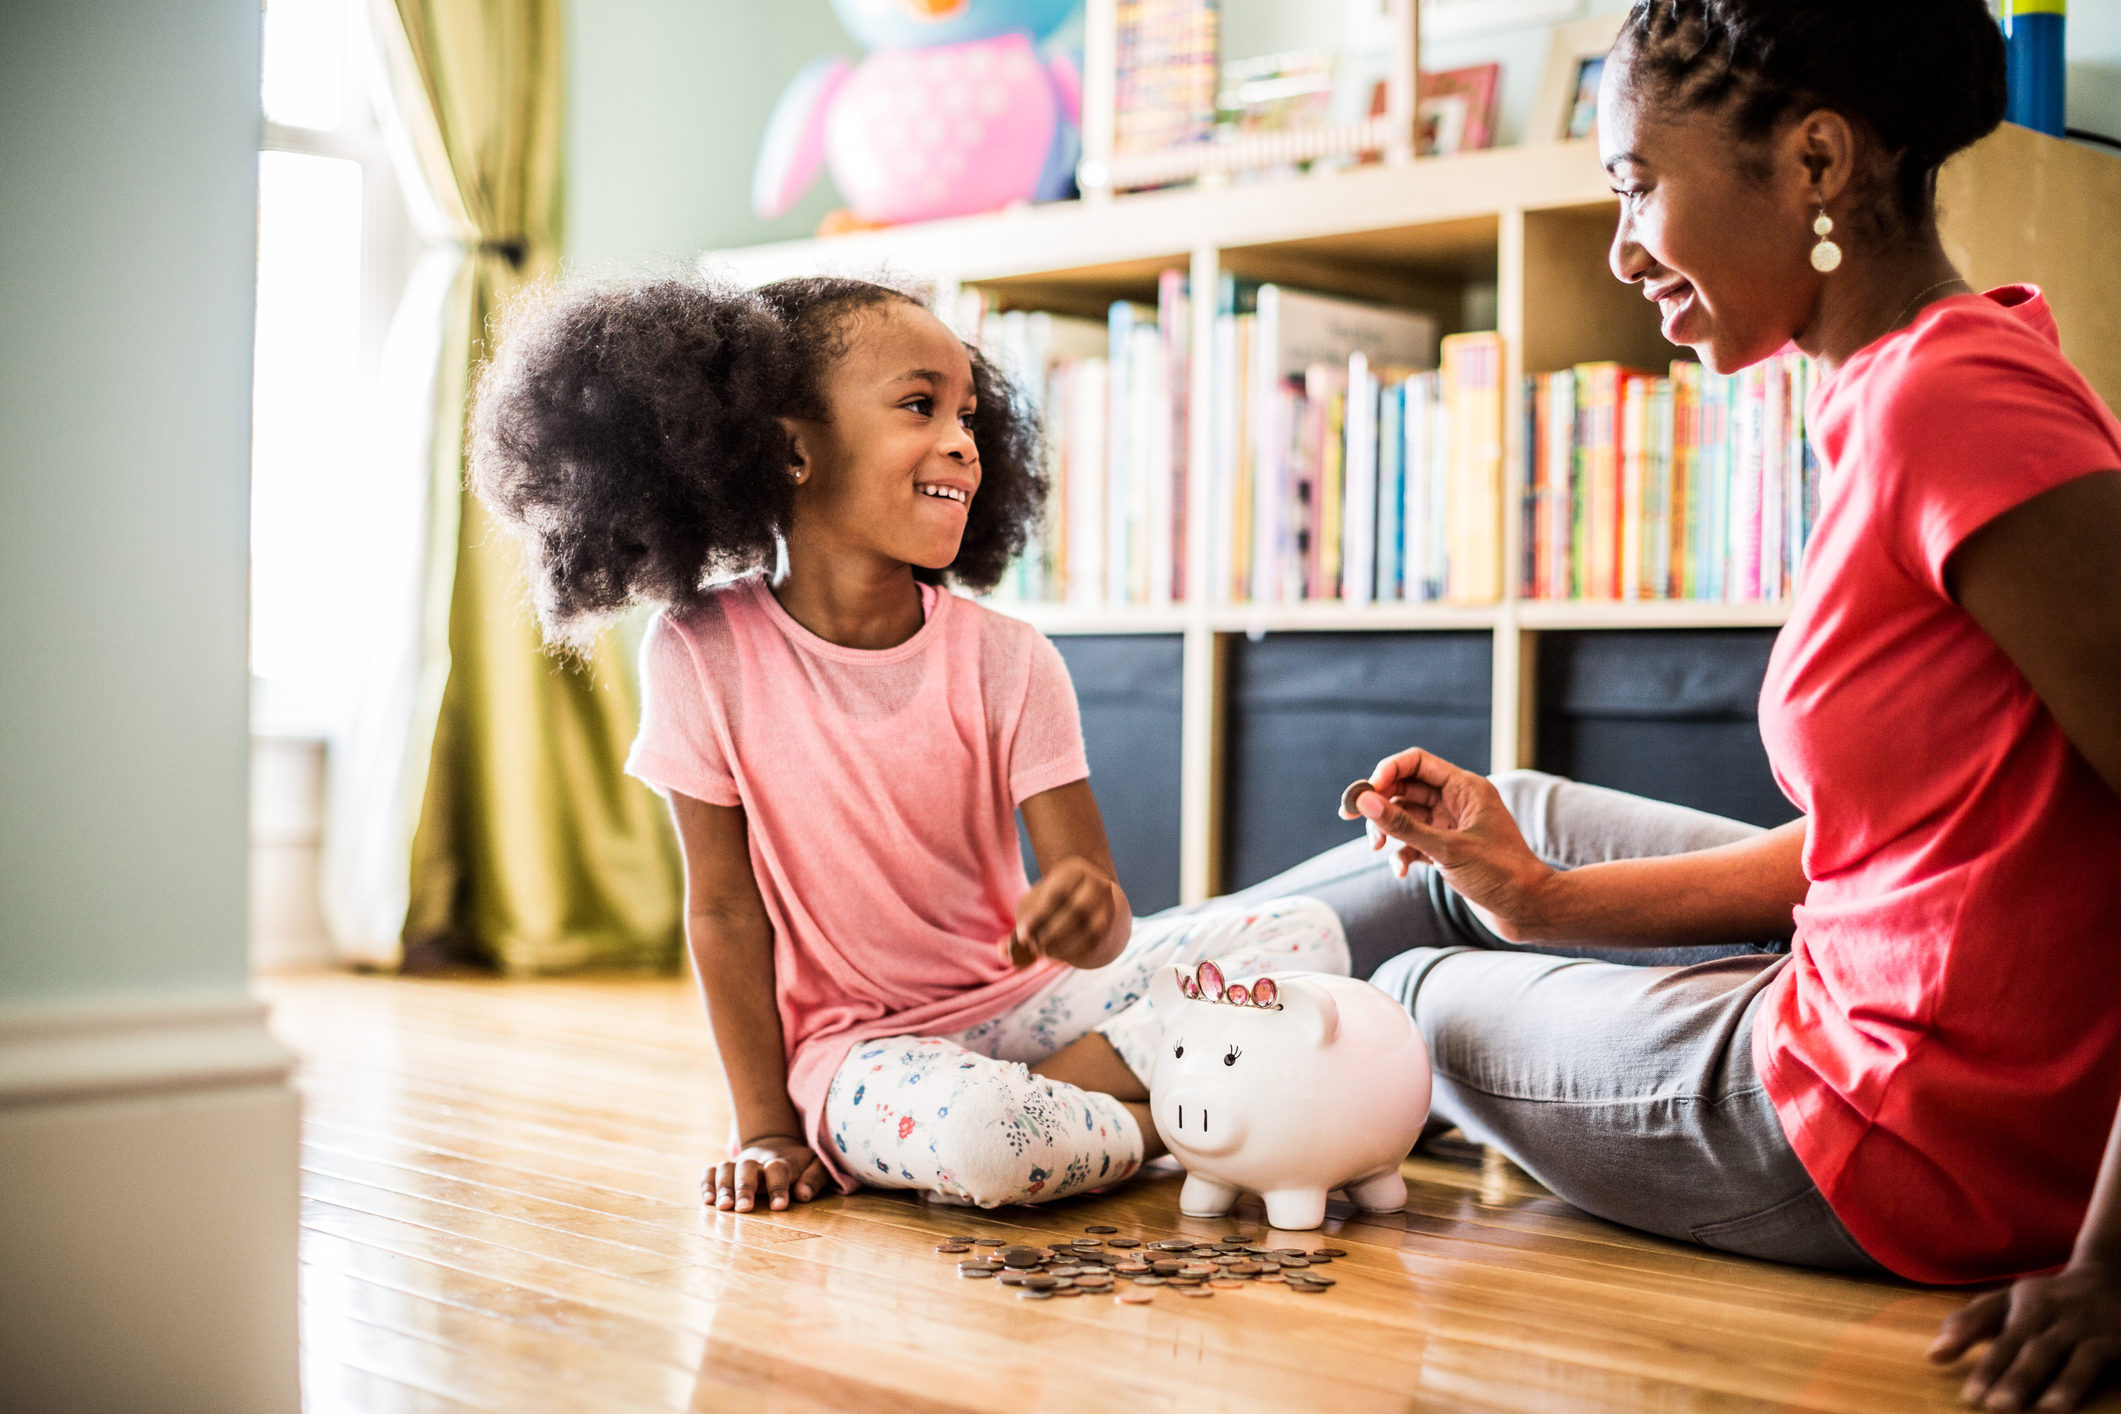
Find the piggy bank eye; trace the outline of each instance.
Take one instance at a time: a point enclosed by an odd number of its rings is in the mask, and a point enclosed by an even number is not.
[[[1241,1049],[1233,1044],[1223,1058],[1223,1063],[1227,1066],[1233,1066],[1241,1054]]]
[[[1184,1054],[1184,1046],[1182,1040],[1174,1046],[1174,1058],[1182,1058]]]

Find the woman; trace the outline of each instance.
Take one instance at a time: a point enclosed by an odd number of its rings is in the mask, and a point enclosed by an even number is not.
[[[1499,1146],[1579,1207],[1634,1226],[1761,1257],[1953,1283],[2019,1278],[1948,1320],[1931,1353],[1945,1361],[1990,1338],[1963,1394],[1991,1409],[2072,1409],[2121,1344],[2121,683],[2121,425],[2062,357],[2038,290],[1971,291],[1942,251],[1933,204],[1937,167],[1997,125],[2004,102],[2003,46],[1981,0],[1638,0],[1606,69],[1598,107],[1601,153],[1623,205],[1611,266],[1661,308],[1665,335],[1725,372],[1794,343],[1824,368],[1810,423],[1827,468],[1802,581],[1762,689],[1761,726],[1778,779],[1806,818],[1763,832],[1524,772],[1493,783],[1415,749],[1381,762],[1357,808],[1399,874],[1423,866],[1384,910],[1299,876],[1266,885],[1339,903],[1358,957],[1384,917],[1426,942],[1377,972],[1422,1026],[1437,1063],[1436,1114]],[[1579,953],[1791,938],[1787,954],[1740,948],[1696,967],[1621,967]]]

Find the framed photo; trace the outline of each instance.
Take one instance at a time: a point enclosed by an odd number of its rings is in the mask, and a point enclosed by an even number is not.
[[[1500,73],[1499,62],[1453,70],[1421,73],[1417,88],[1416,123],[1417,127],[1416,150],[1418,155],[1446,155],[1493,146]]]
[[[1595,133],[1596,97],[1604,63],[1626,17],[1624,12],[1598,16],[1556,27],[1541,92],[1531,114],[1524,137],[1525,142],[1585,139]]]

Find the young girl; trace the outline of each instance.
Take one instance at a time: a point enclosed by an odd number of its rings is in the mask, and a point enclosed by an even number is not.
[[[632,603],[663,604],[642,648],[643,719],[627,768],[669,799],[687,862],[688,939],[733,1100],[734,1156],[707,1168],[702,1195],[720,1209],[785,1208],[836,1185],[911,1188],[982,1206],[1051,1200],[1121,1180],[1162,1151],[1144,1101],[1159,1030],[1145,993],[1154,967],[1220,957],[1232,975],[1273,967],[1346,973],[1347,950],[1335,915],[1307,898],[1135,927],[1091,792],[1073,691],[1060,656],[1038,632],[941,588],[989,589],[1024,544],[1044,498],[1036,429],[993,368],[908,295],[863,281],[804,278],[745,293],[693,280],[562,290],[516,313],[477,401],[473,471],[479,493],[525,539],[540,619],[554,641],[577,645]],[[1020,809],[1043,876],[1028,886],[1015,830]]]

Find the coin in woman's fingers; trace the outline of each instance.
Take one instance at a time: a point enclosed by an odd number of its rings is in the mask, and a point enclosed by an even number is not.
[[[1340,805],[1340,813],[1342,817],[1351,819],[1359,817],[1357,803],[1362,795],[1373,792],[1377,789],[1368,779],[1354,781],[1344,790]]]

